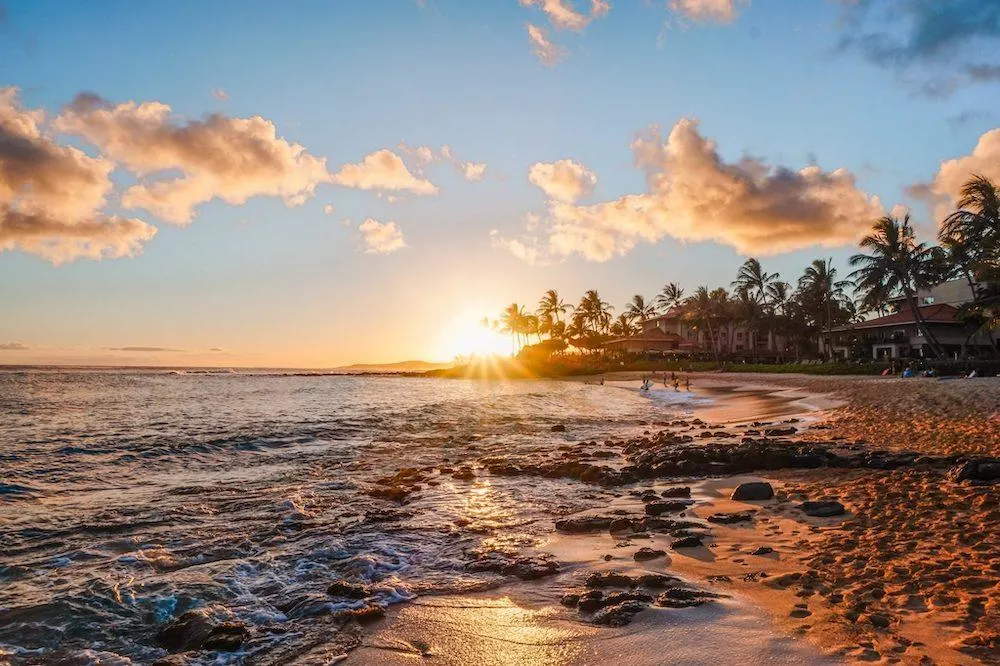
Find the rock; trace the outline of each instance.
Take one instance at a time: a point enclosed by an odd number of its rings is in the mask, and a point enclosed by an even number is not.
[[[888,628],[890,624],[890,617],[881,613],[873,613],[868,616],[868,621],[875,627],[883,629]]]
[[[385,607],[375,604],[368,604],[360,608],[342,611],[338,616],[348,619],[352,619],[359,623],[363,624],[374,621],[381,618],[385,615]]]
[[[579,597],[577,605],[580,610],[584,612],[592,612],[601,608],[601,602],[603,598],[603,593],[599,590],[592,590],[583,594]]]
[[[633,587],[635,583],[632,578],[626,575],[615,572],[602,573],[597,572],[592,574],[586,579],[585,584],[587,588],[606,588],[611,587],[628,588]]]
[[[845,508],[839,501],[808,501],[804,502],[797,507],[808,516],[815,517],[831,517],[845,514]]]
[[[597,612],[592,619],[594,623],[607,626],[618,627],[627,625],[636,614],[647,608],[647,604],[639,601],[625,601],[625,602],[605,608]]]
[[[952,469],[949,475],[954,481],[959,482],[967,480],[985,482],[1000,480],[1000,458],[976,458],[968,460]]]
[[[773,548],[769,546],[760,546],[754,550],[751,554],[760,556],[770,554],[774,552]]]
[[[338,580],[330,585],[327,589],[327,594],[334,596],[338,596],[353,599],[363,599],[370,596],[368,589],[363,585],[351,583],[343,580]]]
[[[764,431],[764,435],[767,437],[780,437],[792,435],[797,432],[797,427],[792,426],[781,428],[769,428]]]
[[[562,596],[560,600],[561,604],[568,607],[574,607],[578,605],[580,601],[581,595],[573,593],[567,593]]]
[[[632,520],[625,518],[617,518],[612,521],[609,527],[609,533],[616,533],[631,532],[633,528]]]
[[[550,429],[551,432],[566,432],[566,426],[562,424],[555,424],[557,425],[553,425]]]
[[[479,555],[477,559],[466,564],[466,570],[473,572],[490,572],[515,576],[523,580],[534,580],[558,573],[560,565],[548,554],[543,554],[539,556],[517,558],[496,552],[490,552]]]
[[[691,494],[691,490],[690,487],[674,487],[662,491],[661,496],[665,498],[690,498]]]
[[[453,478],[460,480],[470,480],[475,478],[475,474],[471,468],[467,466],[463,466],[458,469],[452,474]]]
[[[590,517],[573,518],[556,521],[555,528],[559,531],[569,533],[583,533],[603,531],[608,530],[615,519],[611,517],[603,516],[594,516]]]
[[[646,561],[666,556],[666,551],[646,547],[642,547],[633,556],[634,561]]]
[[[676,584],[681,580],[673,576],[662,574],[645,574],[635,579],[638,586],[654,589],[664,589]]]
[[[739,485],[732,494],[731,499],[737,501],[771,500],[774,496],[774,492],[770,483],[764,482],[748,482]]]
[[[157,633],[156,639],[158,644],[171,652],[182,652],[202,649],[224,651],[234,651],[249,637],[250,633],[247,627],[240,621],[218,621],[211,616],[209,609],[199,609],[186,612],[161,628]]]
[[[685,548],[694,548],[703,546],[702,540],[696,536],[688,536],[672,542],[670,547],[675,550]]]
[[[713,514],[706,519],[707,521],[718,524],[734,524],[742,522],[752,522],[753,518],[753,514],[750,512],[732,512],[728,513],[717,513]]]
[[[667,513],[672,513],[686,510],[691,505],[691,501],[656,501],[645,505],[645,514],[653,516],[658,516]]]
[[[369,495],[378,499],[384,499],[401,503],[403,502],[411,491],[410,488],[398,485],[388,486],[390,487],[379,488],[375,488],[368,491]]]
[[[659,606],[671,608],[683,608],[697,606],[707,603],[718,596],[712,593],[684,588],[675,587],[667,590],[656,598],[656,602]]]

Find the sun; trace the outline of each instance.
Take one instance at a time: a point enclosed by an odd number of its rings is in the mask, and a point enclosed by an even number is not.
[[[456,317],[446,326],[442,330],[438,345],[438,358],[453,358],[459,356],[467,357],[472,356],[510,355],[512,351],[512,342],[509,336],[505,335],[490,327],[482,325],[482,316],[474,313],[468,313]]]

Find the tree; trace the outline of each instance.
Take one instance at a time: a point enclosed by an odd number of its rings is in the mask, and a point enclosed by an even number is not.
[[[757,259],[751,257],[746,260],[739,270],[736,279],[731,285],[738,292],[742,290],[757,303],[763,304],[767,301],[768,285],[777,279],[779,275],[766,273]]]
[[[554,324],[562,321],[562,316],[573,308],[566,304],[561,298],[555,289],[549,289],[539,302],[536,312],[541,322],[541,327],[551,333],[554,328]]]
[[[629,337],[636,334],[637,328],[634,324],[634,318],[628,314],[622,313],[615,319],[610,328],[610,334],[621,337]]]
[[[832,265],[832,259],[816,259],[807,267],[798,282],[799,292],[799,301],[804,308],[804,313],[812,319],[815,326],[828,332],[834,326],[834,312],[839,309],[839,303],[847,299],[844,289],[852,284],[848,281],[836,279],[837,271]],[[829,349],[829,334],[826,341]]]
[[[713,354],[717,363],[720,358],[716,342],[713,322],[716,316],[716,301],[706,286],[699,286],[693,295],[689,296],[683,303],[685,311],[685,317],[691,321],[696,328],[701,328],[707,332]]]
[[[610,325],[611,321],[611,314],[613,307],[609,304],[601,299],[596,290],[588,290],[583,297],[576,309],[576,312],[581,314],[583,323],[587,326],[588,330],[594,333],[600,333],[606,331]]]
[[[666,284],[658,295],[655,300],[655,305],[664,313],[673,308],[679,306],[682,302],[684,290],[675,283],[671,282]]]
[[[656,315],[656,308],[650,303],[646,302],[643,296],[639,294],[635,294],[632,299],[628,304],[624,313],[630,317],[644,323],[648,319]]]
[[[936,358],[943,359],[945,355],[944,351],[924,319],[917,298],[917,290],[930,288],[940,278],[941,249],[916,242],[908,213],[901,221],[891,216],[884,216],[875,223],[870,234],[866,235],[858,245],[869,253],[854,254],[848,261],[855,270],[850,276],[864,304],[870,304],[874,298],[880,298],[887,294],[899,293],[905,297],[917,326],[923,335]]]
[[[514,342],[515,350],[515,354],[519,351],[522,345],[521,337],[526,331],[525,313],[524,308],[516,303],[512,303],[503,310],[500,315],[499,320],[501,327],[500,331],[511,335]]]

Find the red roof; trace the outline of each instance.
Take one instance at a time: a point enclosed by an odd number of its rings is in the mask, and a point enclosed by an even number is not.
[[[858,323],[831,329],[833,331],[843,331],[914,324],[915,320],[910,307],[905,307],[899,312]],[[956,320],[957,308],[946,304],[937,304],[919,307],[920,312],[924,320],[929,323],[948,324],[959,324],[963,322]]]

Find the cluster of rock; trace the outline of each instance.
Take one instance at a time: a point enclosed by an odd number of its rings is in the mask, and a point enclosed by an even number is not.
[[[575,608],[595,624],[611,626],[622,626],[629,623],[636,614],[653,605],[669,608],[684,608],[707,603],[720,595],[685,586],[679,578],[670,575],[649,573],[636,577],[614,572],[592,574],[585,581],[585,590],[564,594],[560,602],[565,606]]]

